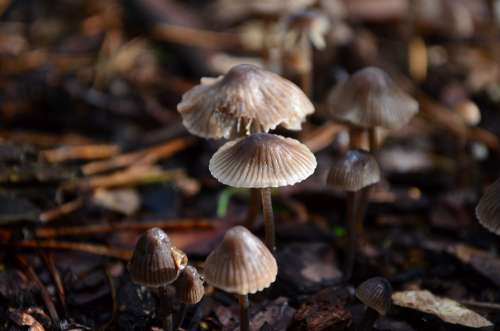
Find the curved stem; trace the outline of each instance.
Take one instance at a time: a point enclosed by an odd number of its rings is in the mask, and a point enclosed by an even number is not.
[[[357,228],[356,224],[357,218],[357,214],[359,195],[357,191],[353,192],[347,192],[347,214],[349,241],[349,245],[347,254],[346,265],[343,279],[346,281],[350,279],[352,275],[355,259],[357,248]]]
[[[276,250],[275,245],[275,227],[271,196],[271,188],[261,188],[260,190],[261,194],[263,215],[265,230],[265,241],[266,245],[274,255]]]
[[[250,189],[250,200],[246,218],[245,222],[245,226],[249,229],[253,228],[258,215],[260,201],[260,194],[258,189],[254,188]]]
[[[364,314],[360,324],[357,330],[358,331],[367,331],[372,330],[374,324],[378,317],[378,312],[368,307],[367,307]]]
[[[243,331],[249,331],[249,302],[248,295],[240,295],[238,296],[240,308],[240,330]]]

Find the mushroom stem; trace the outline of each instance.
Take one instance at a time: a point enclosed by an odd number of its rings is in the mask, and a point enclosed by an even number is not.
[[[249,208],[247,212],[246,220],[245,221],[245,225],[248,229],[252,229],[254,227],[257,217],[259,209],[259,196],[260,194],[258,189],[252,188],[250,190],[250,197]]]
[[[352,149],[363,149],[364,130],[353,126],[351,126],[349,132],[349,148]]]
[[[307,37],[304,34],[301,38],[300,43],[299,50],[302,54],[301,55],[306,63],[304,63],[305,67],[300,70],[300,85],[305,94],[309,97],[313,96],[312,95],[312,48],[310,43]]]
[[[174,330],[178,330],[181,327],[186,315],[188,305],[182,302],[180,310],[178,314],[178,319]]]
[[[159,287],[160,305],[159,313],[163,320],[163,329],[166,331],[173,331],[173,326],[172,305],[173,303],[171,290],[166,286]]]
[[[243,331],[249,331],[249,302],[248,295],[240,295],[238,296],[240,307],[240,330]]]
[[[374,153],[377,151],[378,147],[377,128],[375,127],[373,127],[369,129],[368,130],[369,144],[369,148],[370,152]]]
[[[275,249],[276,251],[275,242],[275,227],[271,195],[271,188],[261,188],[260,190],[261,194],[263,215],[265,230],[265,243],[269,250],[275,255]]]
[[[364,220],[368,204],[368,196],[370,185],[361,189],[358,193],[358,198],[356,209],[356,213],[355,230],[358,236],[357,241],[363,241],[364,237]]]
[[[357,219],[357,214],[359,195],[359,191],[352,192],[347,192],[347,213],[348,223],[349,245],[347,254],[346,265],[344,275],[344,280],[346,281],[350,279],[352,275],[355,259],[357,248],[357,228],[356,223]]]
[[[366,308],[366,309],[360,324],[357,330],[358,331],[367,331],[372,330],[373,326],[379,315],[377,311],[371,308],[367,307]]]

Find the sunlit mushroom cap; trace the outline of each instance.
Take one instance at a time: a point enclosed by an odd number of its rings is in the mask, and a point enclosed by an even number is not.
[[[313,45],[318,49],[322,49],[326,47],[326,42],[324,37],[330,28],[330,22],[327,16],[318,10],[305,10],[307,11],[302,11],[290,16],[287,23],[290,32],[288,37],[290,38],[297,39],[301,34],[305,34]]]
[[[236,226],[227,231],[222,242],[206,259],[204,273],[206,281],[212,285],[227,292],[239,294],[243,295],[260,291],[268,287],[275,281],[277,274],[277,263],[275,259],[264,243],[245,228],[241,226]]]
[[[368,152],[360,150],[351,150],[333,161],[327,179],[327,183],[332,186],[345,191],[357,191],[365,187],[379,182],[381,174],[379,166],[375,158]]]
[[[488,230],[500,236],[500,178],[488,187],[485,193],[481,198],[476,208],[476,215],[478,219],[480,224]]]
[[[222,138],[227,139],[258,132],[266,132],[275,128],[279,125],[291,130],[300,130],[302,123],[307,115],[314,112],[314,107],[308,98],[296,85],[274,73],[259,68],[249,64],[242,64],[234,67],[223,76],[216,78],[201,80],[201,84],[196,86],[184,94],[177,108],[183,119],[183,123],[189,132],[200,137],[217,139]]]
[[[345,81],[338,84],[329,95],[327,99],[329,115],[334,119],[352,124],[363,128],[382,127],[388,129],[397,129],[407,124],[410,120],[418,111],[418,102],[401,90],[392,80],[389,75],[380,69],[373,67],[368,67],[357,72]]]
[[[377,311],[381,315],[385,316],[390,309],[392,301],[392,288],[389,282],[385,278],[379,277],[374,277],[367,280],[358,286],[355,293],[357,298],[367,306]]]
[[[173,284],[176,290],[176,297],[181,303],[190,304],[195,304],[199,302],[203,298],[204,294],[204,289],[203,282],[200,275],[194,267],[190,266],[186,266],[179,276],[177,280]]]
[[[187,257],[183,252],[171,246],[170,240],[165,232],[158,228],[152,228],[142,235],[139,239],[134,250],[132,258],[129,263],[129,269],[133,282],[150,287],[155,287],[167,285],[173,282],[177,278],[180,271],[184,268],[187,263]]]
[[[209,163],[209,169],[212,175],[220,182],[229,186],[245,188],[265,188],[292,185],[305,179],[313,173],[316,167],[316,160],[313,154],[305,145],[294,139],[266,133],[260,133],[228,142],[221,147],[212,157]]]

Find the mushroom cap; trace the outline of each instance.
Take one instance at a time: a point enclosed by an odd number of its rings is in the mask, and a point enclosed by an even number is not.
[[[345,81],[338,84],[329,95],[327,99],[329,115],[333,118],[363,128],[382,127],[388,129],[397,129],[402,127],[407,124],[410,120],[418,111],[418,105],[417,101],[400,89],[392,80],[387,73],[378,68],[372,67],[367,67],[357,72]]]
[[[357,191],[365,187],[376,183],[380,181],[381,174],[379,166],[375,158],[368,152],[361,150],[350,150],[340,157],[335,159],[332,164],[327,179],[327,184],[345,191]]]
[[[298,39],[300,34],[305,34],[313,45],[318,49],[324,49],[326,46],[326,42],[324,37],[330,28],[330,22],[327,16],[320,11],[312,9],[314,10],[306,10],[298,12],[289,16],[287,24],[290,31],[291,29],[293,39]]]
[[[275,259],[264,243],[245,228],[241,226],[236,226],[227,231],[221,244],[213,250],[206,260],[204,273],[206,281],[210,284],[227,292],[243,295],[255,293],[268,287],[275,281],[277,274],[277,263]]]
[[[173,284],[176,290],[176,297],[181,303],[190,304],[195,304],[199,302],[203,297],[205,292],[202,279],[195,267],[191,266],[186,266],[180,274],[176,281]]]
[[[376,310],[379,314],[385,316],[390,309],[392,301],[392,288],[388,280],[384,278],[380,277],[374,277],[367,280],[358,286],[355,293],[356,297],[367,306],[372,309]]]
[[[485,194],[481,197],[477,206],[476,207],[476,216],[478,219],[480,224],[488,230],[500,236],[500,177],[492,184],[487,188]]]
[[[187,263],[187,257],[183,252],[171,246],[170,240],[165,232],[158,228],[151,228],[140,237],[136,245],[131,259],[128,266],[131,277],[134,282],[148,287],[155,287],[167,285],[173,282],[177,278],[180,271],[184,268]]]
[[[266,133],[259,133],[225,143],[212,157],[209,163],[209,169],[212,175],[220,182],[230,186],[244,188],[265,188],[292,185],[305,179],[313,173],[316,167],[316,160],[314,155],[305,145],[294,139]]]
[[[200,84],[191,89],[182,96],[182,100],[177,106],[177,110],[181,114],[184,125],[190,133],[204,138],[227,139],[258,132],[266,132],[275,128],[279,125],[291,130],[300,130],[305,117],[314,112],[314,107],[305,94],[296,85],[274,73],[261,69],[256,66],[248,64],[241,64],[234,67],[223,76],[216,78],[202,79]]]

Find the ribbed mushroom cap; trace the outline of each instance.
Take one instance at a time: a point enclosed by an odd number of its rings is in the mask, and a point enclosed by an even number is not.
[[[243,188],[265,188],[292,185],[305,179],[313,173],[316,167],[316,159],[310,150],[304,145],[295,139],[287,138],[277,135],[264,133],[260,133],[228,142],[221,147],[212,157],[209,163],[209,169],[212,175],[220,182],[230,186]]]
[[[327,183],[332,186],[345,191],[357,191],[365,187],[379,182],[381,174],[379,166],[375,158],[368,152],[360,150],[351,150],[333,161],[327,179]]]
[[[202,79],[201,84],[196,86],[184,94],[177,108],[183,119],[183,124],[190,133],[205,138],[232,138],[258,132],[266,132],[275,128],[279,125],[291,130],[300,130],[302,123],[307,115],[314,112],[314,107],[308,98],[296,85],[274,73],[259,68],[249,64],[242,64],[234,67],[223,76],[211,79]]]
[[[418,102],[400,89],[392,80],[389,75],[380,69],[373,67],[368,67],[353,74],[350,78],[336,86],[330,94],[327,101],[329,114],[332,118],[363,128],[382,127],[388,129],[397,129],[406,125],[409,121],[418,111]]]
[[[500,236],[500,178],[488,187],[485,193],[481,198],[476,208],[476,215],[478,219],[480,224],[488,230]]]
[[[204,288],[202,279],[195,267],[190,266],[186,266],[179,276],[177,280],[173,284],[176,290],[176,297],[181,303],[190,304],[195,304],[199,302],[203,298],[204,294]]]
[[[183,252],[171,246],[170,240],[165,232],[158,228],[151,228],[145,233],[139,239],[134,250],[132,258],[129,263],[129,271],[134,282],[149,287],[155,287],[167,285],[175,281],[179,273],[185,266],[187,262],[187,257]]]
[[[260,240],[244,227],[240,226],[236,226],[227,231],[222,242],[206,259],[204,273],[206,281],[210,284],[227,292],[243,295],[260,291],[268,287],[275,281],[277,274],[277,262],[266,246]]]
[[[374,277],[367,280],[358,286],[355,293],[356,297],[367,306],[377,311],[381,315],[385,316],[390,309],[392,301],[391,297],[392,295],[392,288],[389,282],[385,278],[379,277]]]

